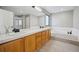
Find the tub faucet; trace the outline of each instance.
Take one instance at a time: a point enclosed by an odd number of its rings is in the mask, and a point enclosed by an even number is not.
[[[70,31],[66,33],[71,34],[72,34],[72,31]]]
[[[72,34],[72,31],[70,31],[70,34]]]

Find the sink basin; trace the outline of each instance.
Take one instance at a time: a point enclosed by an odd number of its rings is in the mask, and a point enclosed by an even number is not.
[[[8,35],[12,35],[11,36],[17,33],[12,32],[10,33],[6,34]]]

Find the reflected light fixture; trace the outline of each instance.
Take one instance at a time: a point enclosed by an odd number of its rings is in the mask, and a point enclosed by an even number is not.
[[[32,8],[34,8],[39,11],[41,12],[43,10],[41,8],[36,6],[32,6]]]

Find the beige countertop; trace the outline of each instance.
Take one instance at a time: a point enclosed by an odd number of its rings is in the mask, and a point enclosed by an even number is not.
[[[47,28],[36,28],[26,29],[22,29],[20,32],[16,33],[12,33],[14,32],[2,35],[0,35],[0,44],[5,43],[12,40],[16,40],[16,39],[24,37],[35,33],[40,32],[51,28],[49,27],[45,27]]]

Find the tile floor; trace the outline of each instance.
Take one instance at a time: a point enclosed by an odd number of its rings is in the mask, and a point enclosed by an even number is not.
[[[53,38],[47,42],[40,50],[40,52],[79,52],[79,42],[70,41],[65,39]]]

